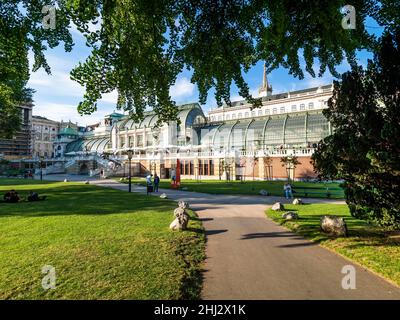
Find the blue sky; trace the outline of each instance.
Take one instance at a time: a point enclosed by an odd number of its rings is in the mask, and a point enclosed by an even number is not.
[[[77,111],[77,105],[81,101],[84,91],[79,84],[69,79],[69,71],[80,61],[84,61],[91,51],[86,47],[84,37],[72,27],[72,33],[75,45],[72,52],[66,53],[61,46],[52,50],[48,50],[46,56],[52,69],[52,75],[47,75],[42,69],[32,74],[28,86],[36,90],[34,97],[35,106],[32,114],[44,116],[50,119],[77,122],[81,125],[86,125],[98,122],[103,116],[116,110],[115,104],[117,97],[116,93],[106,94],[98,104],[98,111],[89,116],[80,116]],[[273,88],[273,93],[302,89],[331,83],[333,79],[332,75],[327,71],[322,77],[313,78],[305,72],[305,78],[300,80],[288,74],[287,69],[279,68],[268,74],[268,79]],[[175,84],[171,89],[171,96],[178,103],[198,102],[198,91],[196,86],[190,82],[191,73],[185,70],[178,78]],[[258,95],[258,89],[262,82],[263,62],[259,61],[246,75],[245,78],[254,96]],[[210,91],[207,103],[202,107],[205,112],[216,106],[213,91]],[[365,66],[368,58],[371,58],[371,54],[362,50],[358,55],[359,63]],[[231,96],[231,101],[241,100],[236,88],[232,85]],[[341,73],[347,71],[349,67],[348,62],[344,61],[337,69]],[[372,28],[370,32],[378,33],[379,29]],[[315,70],[318,71],[318,65],[315,65]],[[33,57],[30,53],[30,62]]]

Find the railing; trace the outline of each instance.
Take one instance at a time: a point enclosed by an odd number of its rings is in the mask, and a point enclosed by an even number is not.
[[[67,161],[64,166],[65,169],[70,167],[76,163],[76,160],[74,159]]]
[[[134,154],[132,158],[134,161],[141,160],[154,160],[156,161],[165,159],[200,158],[214,158],[237,157],[279,157],[292,155],[301,156],[311,156],[314,152],[314,148],[290,148],[286,149],[270,149],[254,151],[208,151],[198,152],[194,151],[174,152],[157,151],[156,153],[150,152],[143,154]],[[119,162],[120,161],[127,161],[127,156],[122,156],[117,158]]]

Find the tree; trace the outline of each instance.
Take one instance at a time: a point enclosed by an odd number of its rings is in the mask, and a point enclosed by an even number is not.
[[[254,64],[264,59],[271,70],[282,65],[300,79],[304,76],[299,60],[299,55],[302,50],[308,72],[314,76],[313,64],[316,60],[320,62],[319,75],[323,74],[327,68],[336,75],[335,66],[341,63],[345,55],[354,64],[354,50],[372,46],[372,39],[364,28],[363,22],[370,7],[370,1],[356,0],[358,24],[356,30],[344,30],[341,26],[342,16],[340,9],[345,3],[340,0],[316,1],[311,5],[304,1],[222,0],[218,1],[198,0],[176,0],[96,1],[82,14],[82,6],[87,5],[87,1],[70,1],[73,20],[85,34],[92,49],[91,56],[72,71],[72,78],[86,87],[86,94],[79,106],[80,113],[91,114],[96,108],[96,102],[103,94],[114,90],[118,91],[118,107],[131,112],[133,117],[142,118],[146,107],[153,108],[161,121],[175,120],[177,111],[168,91],[184,67],[193,71],[192,82],[197,84],[200,95],[200,103],[205,103],[209,90],[214,88],[218,106],[225,102],[230,105],[230,90],[232,83],[238,87],[240,95],[256,107],[261,105],[261,100],[252,97],[243,76]],[[94,32],[88,31],[88,21],[98,21],[101,16],[101,28]]]
[[[59,10],[60,12],[57,22],[57,28],[54,30],[44,30],[42,26],[43,13],[41,12],[43,5],[56,4],[56,1],[41,0],[29,1],[30,0],[20,1],[2,0],[0,3],[0,137],[4,137],[9,138],[18,130],[21,122],[21,113],[19,107],[24,103],[32,100],[33,91],[25,86],[29,79],[29,68],[28,53],[31,49],[34,54],[33,72],[42,67],[50,74],[50,68],[45,60],[44,52],[47,48],[45,44],[52,48],[58,45],[61,39],[65,41],[65,50],[70,50],[72,46],[72,39],[68,31],[69,19],[65,16],[65,12],[61,6]]]
[[[270,71],[282,65],[300,79],[304,76],[298,55],[303,54],[306,64],[305,70],[314,76],[313,63],[320,62],[319,75],[328,69],[336,76],[335,66],[341,63],[345,55],[353,64],[355,49],[371,48],[373,41],[364,28],[364,19],[372,11],[374,0],[356,0],[351,3],[357,8],[357,29],[345,31],[341,26],[343,15],[339,10],[346,2],[342,0],[327,0],[310,3],[303,1],[220,0],[216,1],[200,0],[37,0],[3,0],[0,4],[1,42],[10,34],[18,35],[19,41],[10,46],[11,51],[3,51],[6,62],[11,59],[7,52],[16,52],[18,46],[24,46],[24,58],[20,62],[23,67],[21,78],[26,79],[27,51],[32,50],[34,54],[34,71],[41,67],[50,72],[44,53],[48,46],[52,48],[63,42],[66,52],[72,49],[72,40],[69,30],[72,21],[83,34],[92,52],[88,59],[72,70],[71,77],[87,89],[78,109],[81,114],[90,114],[96,110],[98,101],[103,94],[116,90],[118,94],[118,107],[131,113],[132,118],[142,118],[145,108],[153,108],[161,121],[175,119],[177,111],[169,93],[170,88],[175,82],[178,75],[185,67],[193,71],[192,82],[198,85],[201,103],[205,103],[209,90],[214,88],[217,104],[230,103],[230,86],[236,84],[241,95],[256,107],[260,105],[260,100],[252,97],[243,76],[259,60],[266,60]],[[42,28],[43,5],[56,5],[56,28],[46,30]],[[100,27],[91,28],[94,24]]]
[[[299,161],[297,156],[293,155],[289,156],[287,156],[281,157],[280,162],[281,160],[282,166],[286,167],[287,175],[289,181],[291,178],[291,176],[295,177],[295,169],[301,162]]]
[[[384,226],[395,228],[400,226],[400,160],[400,52],[400,29],[396,33],[386,32],[380,42],[380,49],[375,55],[373,61],[369,61],[367,70],[358,67],[344,74],[341,83],[335,81],[333,95],[328,104],[329,108],[323,112],[334,128],[334,133],[320,142],[316,151],[313,156],[313,164],[320,176],[331,179],[345,179],[344,185],[347,203],[353,216],[364,219],[374,220]]]

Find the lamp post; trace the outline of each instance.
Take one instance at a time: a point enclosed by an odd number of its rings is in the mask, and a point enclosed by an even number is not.
[[[43,156],[40,156],[40,162],[39,160],[40,170],[40,179],[42,182],[43,178]]]
[[[129,186],[128,191],[130,194],[131,190],[131,161],[133,156],[133,152],[130,148],[129,150],[127,150],[128,161],[129,169],[129,174],[128,172],[129,176],[128,175],[129,182]]]

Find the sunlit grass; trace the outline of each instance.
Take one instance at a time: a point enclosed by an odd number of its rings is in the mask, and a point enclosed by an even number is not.
[[[263,189],[268,191],[270,195],[279,196],[283,196],[283,189],[284,181],[257,181],[247,180],[243,182],[239,181],[207,180],[181,180],[181,188],[188,191],[193,191],[212,194],[231,194],[254,195],[258,195],[260,190]],[[308,190],[309,197],[318,198],[327,198],[327,192],[326,188],[332,189],[330,197],[334,199],[343,199],[343,190],[335,190],[340,187],[338,183],[327,183],[305,182],[293,182],[294,189],[298,188],[296,196],[304,197],[304,192],[301,188],[305,187],[318,189]],[[171,181],[167,179],[162,179],[160,183],[160,188],[171,188]],[[138,183],[145,184],[145,178],[132,178],[132,183]],[[127,183],[127,179],[123,179],[122,182]],[[120,180],[118,177],[116,180]]]
[[[171,232],[168,227],[173,218],[172,214],[176,204],[169,200],[111,189],[75,183],[29,181],[14,179],[0,179],[0,191],[2,195],[6,190],[15,189],[24,197],[31,190],[48,196],[47,200],[33,203],[23,202],[16,204],[0,204],[0,290],[0,299],[167,299],[198,298],[201,290],[201,264],[204,258],[204,235],[200,221],[193,215],[187,232]],[[55,267],[57,276],[56,289],[45,291],[41,285],[41,269],[45,264]]]
[[[391,237],[378,227],[361,220],[352,217],[346,205],[330,204],[308,204],[304,205],[285,205],[285,211],[294,211],[298,213],[300,218],[295,221],[285,221],[281,218],[282,212],[267,210],[267,216],[288,228],[305,237],[318,242],[323,246],[332,250],[370,269],[395,283],[400,286],[400,243],[398,239]],[[348,237],[333,238],[326,235],[320,229],[320,217],[324,215],[336,215],[345,219],[348,229]]]

